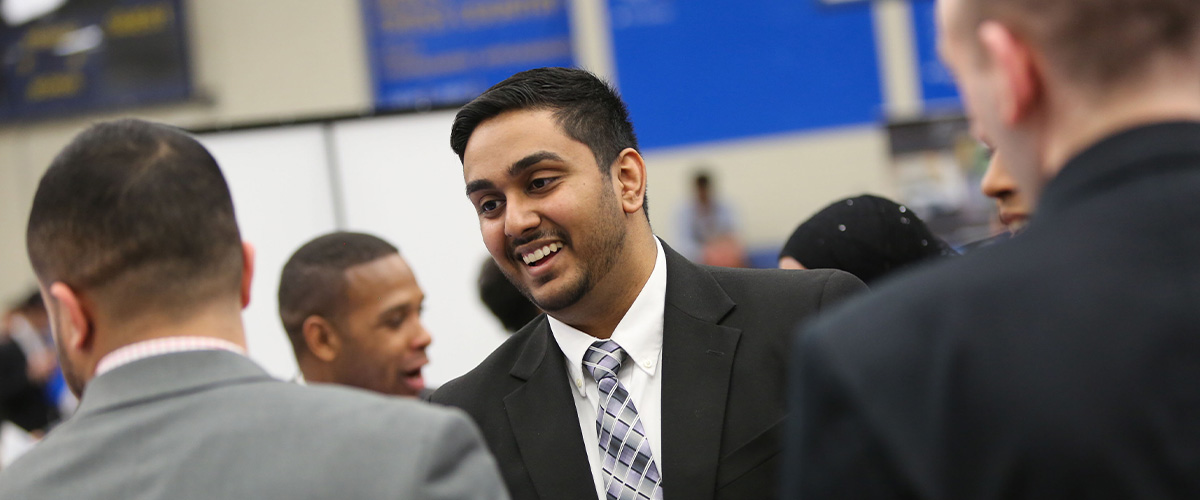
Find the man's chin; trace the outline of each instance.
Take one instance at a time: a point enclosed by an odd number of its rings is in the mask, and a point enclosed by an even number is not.
[[[551,314],[565,310],[578,303],[586,293],[586,287],[575,283],[573,286],[561,287],[555,287],[551,291],[550,286],[543,286],[541,290],[535,289],[529,296],[530,300],[541,310]]]

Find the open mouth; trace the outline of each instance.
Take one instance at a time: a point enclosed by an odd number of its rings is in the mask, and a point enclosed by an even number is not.
[[[547,258],[555,254],[564,247],[562,243],[556,242],[544,246],[533,251],[522,255],[522,259],[527,266],[532,267],[536,267],[543,264],[548,260]]]

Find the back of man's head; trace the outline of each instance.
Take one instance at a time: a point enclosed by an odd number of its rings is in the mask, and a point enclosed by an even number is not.
[[[308,350],[303,331],[305,320],[312,316],[319,316],[336,323],[346,311],[347,305],[345,271],[352,267],[368,263],[399,252],[395,246],[373,235],[350,232],[336,232],[315,238],[299,248],[286,263],[281,274],[278,296],[279,314],[298,358],[307,354]]]
[[[113,318],[132,319],[147,311],[179,318],[214,299],[239,296],[243,269],[243,252],[229,189],[215,159],[195,140],[175,128],[131,119],[96,124],[77,136],[54,160],[40,181],[27,226],[27,249],[36,275],[45,288],[59,281],[84,296]]]
[[[940,0],[960,2],[962,8],[961,25],[947,27],[973,39],[976,28],[985,20],[997,20],[1009,27],[1018,36],[1028,40],[1044,50],[1049,66],[1055,68],[1065,77],[1097,90],[1109,90],[1136,80],[1142,71],[1163,57],[1200,58],[1200,2],[1193,0]]]

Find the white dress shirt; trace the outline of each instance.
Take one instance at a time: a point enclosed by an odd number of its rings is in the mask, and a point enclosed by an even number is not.
[[[626,354],[617,378],[625,387],[639,415],[656,464],[662,472],[661,405],[663,324],[667,275],[665,257],[661,243],[655,238],[657,256],[654,268],[647,282],[614,331],[610,339],[618,344]],[[577,390],[572,391],[584,443],[598,496],[604,499],[603,474],[596,424],[599,395],[598,385],[591,375],[583,370],[583,359],[587,350],[597,339],[552,317],[548,317],[552,333],[566,359],[568,383]]]

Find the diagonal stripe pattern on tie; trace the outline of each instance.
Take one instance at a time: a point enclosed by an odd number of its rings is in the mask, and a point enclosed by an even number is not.
[[[598,406],[596,427],[599,438],[599,447],[602,454],[602,467],[605,474],[604,485],[607,500],[659,500],[663,498],[661,477],[640,419],[626,388],[616,378],[624,357],[624,350],[610,339],[593,343],[584,356],[583,367],[598,382],[600,402]]]

